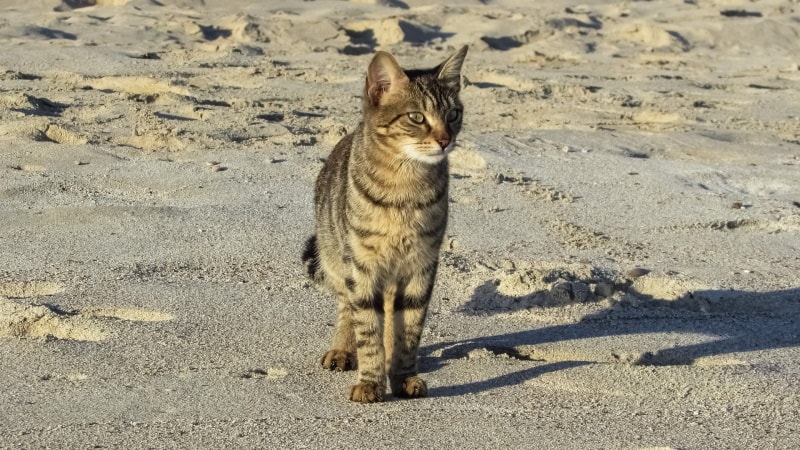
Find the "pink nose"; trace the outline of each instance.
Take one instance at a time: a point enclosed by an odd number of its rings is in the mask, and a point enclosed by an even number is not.
[[[443,151],[450,143],[450,140],[448,139],[439,139],[438,142]]]

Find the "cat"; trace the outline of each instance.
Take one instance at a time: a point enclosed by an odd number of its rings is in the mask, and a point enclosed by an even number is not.
[[[449,175],[447,158],[461,129],[463,106],[459,99],[462,65],[468,49],[466,45],[436,67],[428,70],[403,70],[389,53],[377,51],[368,67],[362,103],[363,119],[356,129],[337,144],[318,175],[315,187],[315,234],[308,239],[302,257],[311,278],[327,285],[338,298],[338,313],[332,345],[320,360],[323,368],[330,370],[358,370],[358,381],[350,390],[349,400],[365,403],[379,402],[385,399],[387,371],[392,395],[406,398],[425,397],[428,392],[427,383],[418,376],[417,353],[438,266],[439,251],[447,224]]]

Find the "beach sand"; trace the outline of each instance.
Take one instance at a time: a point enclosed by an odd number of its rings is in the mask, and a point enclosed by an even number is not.
[[[800,6],[797,0],[603,2],[453,1],[282,1],[8,0],[0,2],[0,362],[0,448],[368,448],[795,448],[800,446]],[[463,45],[471,46],[464,67],[465,123],[451,162],[451,216],[421,351],[420,368],[431,389],[429,398],[360,406],[345,399],[355,374],[325,372],[318,363],[332,336],[336,301],[306,278],[300,259],[303,241],[313,232],[313,182],[332,146],[358,123],[365,68],[376,50],[390,51],[404,67],[431,67]]]

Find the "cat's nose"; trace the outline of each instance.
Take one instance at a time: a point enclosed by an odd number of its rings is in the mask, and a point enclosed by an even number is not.
[[[450,143],[451,142],[450,139],[439,139],[438,142],[442,150],[446,149],[446,148]]]

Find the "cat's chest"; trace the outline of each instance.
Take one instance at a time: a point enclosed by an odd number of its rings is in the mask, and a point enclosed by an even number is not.
[[[415,239],[427,229],[429,224],[443,219],[433,211],[413,209],[392,209],[377,210],[372,219],[375,227],[388,242],[402,242]]]
[[[383,259],[385,263],[401,264],[408,263],[415,264],[420,258],[424,260],[435,258],[440,243],[441,237],[437,231],[443,229],[446,221],[446,209],[440,208],[435,208],[431,210],[390,210],[376,216],[374,224],[380,232],[370,236],[362,242],[374,252],[376,257]]]

